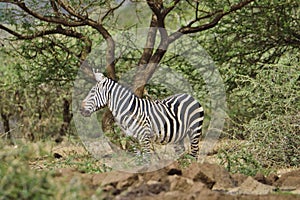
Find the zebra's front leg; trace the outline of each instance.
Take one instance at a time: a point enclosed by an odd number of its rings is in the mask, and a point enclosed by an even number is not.
[[[151,145],[150,134],[150,130],[143,130],[138,138],[140,149],[140,150],[136,152],[137,159],[143,163],[148,163],[150,162],[151,152]]]
[[[151,153],[151,147],[150,132],[148,132],[144,134],[140,141],[141,149],[143,155],[147,157],[149,157]]]

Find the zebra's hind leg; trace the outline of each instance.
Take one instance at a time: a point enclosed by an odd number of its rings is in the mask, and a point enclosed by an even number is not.
[[[191,131],[190,133],[190,137],[191,149],[190,155],[196,159],[196,160],[198,159],[199,149],[199,144],[201,132],[201,130],[197,131],[193,131],[195,132]]]

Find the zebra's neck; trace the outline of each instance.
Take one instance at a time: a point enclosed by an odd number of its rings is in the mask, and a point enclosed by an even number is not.
[[[110,83],[108,85],[107,83],[108,99],[108,103],[107,105],[109,109],[115,117],[117,117],[116,116],[120,110],[120,108],[125,106],[130,106],[132,102],[140,98],[136,97],[133,92],[128,88],[110,79],[109,78]]]

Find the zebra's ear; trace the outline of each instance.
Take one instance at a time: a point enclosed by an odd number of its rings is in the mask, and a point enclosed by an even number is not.
[[[98,72],[98,68],[96,71],[94,68],[92,70],[96,81],[98,82],[103,80],[105,77],[102,73]]]

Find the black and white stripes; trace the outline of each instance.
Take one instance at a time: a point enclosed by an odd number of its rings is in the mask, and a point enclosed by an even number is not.
[[[175,151],[184,151],[184,140],[188,135],[191,145],[191,155],[197,158],[199,147],[199,142],[204,114],[202,106],[191,96],[187,94],[177,94],[162,100],[153,101],[136,97],[130,90],[123,86],[99,73],[95,73],[97,83],[91,90],[87,96],[83,101],[81,107],[81,112],[83,116],[89,116],[94,112],[103,107],[108,106],[116,121],[126,135],[136,138],[140,143],[143,149],[143,153],[147,154],[150,153],[150,142],[153,141],[163,144],[172,143],[176,144]]]

